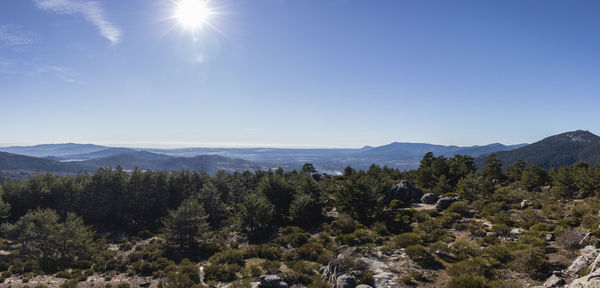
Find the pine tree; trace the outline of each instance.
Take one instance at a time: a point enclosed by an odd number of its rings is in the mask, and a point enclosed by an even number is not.
[[[170,211],[167,217],[163,221],[164,232],[168,242],[172,245],[177,245],[180,249],[186,247],[191,247],[195,244],[196,238],[202,236],[209,228],[206,220],[208,216],[200,202],[195,197],[191,197],[184,200],[178,208],[174,211]]]

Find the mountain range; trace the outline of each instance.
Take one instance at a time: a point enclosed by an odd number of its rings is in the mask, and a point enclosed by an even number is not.
[[[505,145],[498,143],[481,146],[449,146],[421,143],[408,143],[396,142],[376,147],[366,146],[361,148],[327,149],[257,148],[205,148],[151,149],[112,147],[89,144],[45,144],[33,146],[16,146],[0,148],[0,178],[23,178],[34,173],[46,171],[61,174],[71,174],[79,172],[93,172],[99,168],[120,166],[128,171],[135,168],[144,169],[173,171],[184,170],[204,171],[214,173],[222,169],[228,172],[247,170],[255,170],[282,167],[286,169],[299,169],[305,163],[312,162],[319,171],[333,174],[338,173],[349,165],[358,169],[364,169],[374,164],[396,168],[403,170],[417,168],[421,159],[425,153],[432,152],[437,156],[451,157],[456,154],[475,156],[478,167],[482,166],[489,154],[496,153],[498,158],[504,162],[506,167],[518,160],[523,160],[528,164],[535,164],[541,167],[547,168],[573,164],[577,162],[600,163],[600,137],[586,131],[578,130],[552,136],[531,144]]]

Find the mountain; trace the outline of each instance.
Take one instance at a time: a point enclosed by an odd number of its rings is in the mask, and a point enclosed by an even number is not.
[[[600,137],[588,131],[581,130],[577,130],[548,137],[540,141],[514,150],[497,152],[497,158],[503,161],[505,167],[509,166],[518,160],[523,160],[528,165],[535,164],[543,168],[551,168],[574,164],[578,162],[585,162],[591,164],[600,164]],[[487,155],[476,158],[477,167],[482,167]]]
[[[47,157],[51,156],[56,157],[60,157],[75,154],[79,154],[90,153],[106,149],[107,147],[97,145],[89,144],[85,144],[68,143],[64,144],[44,144],[32,146],[16,146],[6,147],[0,148],[0,151],[15,154],[17,154],[35,157]]]
[[[22,155],[0,152],[0,181],[4,179],[23,179],[28,177],[37,173],[50,172],[61,175],[70,174],[81,172],[91,171],[89,167],[85,167],[79,163],[63,163],[58,161]]]
[[[527,144],[510,145],[510,146],[497,143],[481,146],[470,146],[464,147],[439,145],[423,143],[403,143],[395,142],[390,144],[373,148],[359,152],[355,155],[359,155],[363,157],[380,157],[388,159],[393,158],[398,159],[404,157],[421,157],[428,152],[432,152],[435,156],[444,156],[449,157],[455,154],[477,156],[493,152],[510,150],[522,147]]]
[[[203,155],[192,157],[175,157],[142,151],[116,155],[77,162],[84,166],[97,168],[108,167],[115,167],[120,166],[127,170],[138,168],[142,170],[154,170],[177,171],[185,170],[200,171],[205,171],[212,174],[222,170],[229,172],[249,170],[253,171],[266,168],[265,166],[249,161],[225,157],[217,155]]]
[[[359,149],[353,148],[304,148],[300,149],[292,148],[190,148],[168,149],[152,149],[109,147],[87,144],[49,144],[21,147],[12,147],[0,148],[0,151],[12,151],[16,154],[43,157],[64,162],[78,162],[83,167],[114,167],[118,165],[128,168],[138,167],[142,169],[176,170],[187,167],[217,167],[221,166],[231,170],[241,170],[234,167],[234,163],[246,167],[269,168],[281,167],[287,170],[300,169],[305,162],[313,163],[317,169],[323,172],[332,174],[339,173],[348,165],[358,169],[366,169],[373,164],[406,170],[417,168],[421,159],[425,153],[432,152],[437,156],[443,156],[450,157],[457,154],[476,156],[493,152],[509,150],[521,147],[522,145],[507,146],[498,143],[482,146],[469,146],[465,147],[437,145],[424,143],[407,143],[395,142],[390,144],[376,147],[370,146],[365,146]],[[187,158],[207,155],[219,156],[231,159],[239,159],[247,162],[218,161],[204,157],[203,161],[213,163],[222,163],[218,165],[204,165],[200,159],[196,159],[191,164]],[[181,164],[172,164],[176,160],[165,161],[169,158],[176,158]],[[154,160],[165,160],[162,164]]]

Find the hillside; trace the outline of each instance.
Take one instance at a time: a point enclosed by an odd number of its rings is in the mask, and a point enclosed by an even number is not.
[[[58,161],[15,154],[0,152],[0,180],[5,179],[19,179],[26,178],[36,173],[45,172],[51,172],[57,174],[73,174],[82,171],[90,171],[90,169],[78,163],[63,163]]]
[[[519,160],[523,160],[528,165],[535,164],[543,168],[551,168],[574,164],[578,162],[583,162],[591,164],[596,164],[600,163],[600,137],[584,130],[577,130],[548,137],[542,140],[526,146],[510,151],[496,152],[498,159],[503,161],[505,168]],[[477,166],[481,168],[487,156],[481,156],[476,159]]]
[[[0,148],[0,151],[15,154],[17,154],[35,157],[60,157],[68,155],[77,154],[83,154],[90,153],[106,149],[107,147],[91,144],[64,143],[66,144],[43,144],[32,146],[18,146],[4,147]]]

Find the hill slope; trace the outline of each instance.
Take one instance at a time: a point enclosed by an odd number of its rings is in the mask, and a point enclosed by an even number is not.
[[[585,162],[591,164],[600,164],[600,137],[584,130],[577,130],[548,137],[542,140],[518,149],[507,151],[497,152],[497,157],[504,162],[505,168],[519,160],[525,161],[527,165],[535,164],[543,168],[551,168],[574,164],[578,162]],[[476,158],[476,162],[481,168],[488,155]]]

